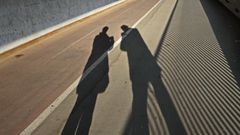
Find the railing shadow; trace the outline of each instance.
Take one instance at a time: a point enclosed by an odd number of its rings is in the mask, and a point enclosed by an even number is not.
[[[214,33],[225,56],[226,59],[237,82],[238,82],[238,86],[240,86],[240,52],[240,20],[218,1],[217,1],[200,0],[200,1],[205,12],[207,16]]]

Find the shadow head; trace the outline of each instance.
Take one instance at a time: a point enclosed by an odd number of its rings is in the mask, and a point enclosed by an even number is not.
[[[130,28],[126,25],[122,25],[121,28],[125,34]]]
[[[103,26],[102,33],[107,33],[107,32],[109,29],[109,27],[105,26],[104,28]]]

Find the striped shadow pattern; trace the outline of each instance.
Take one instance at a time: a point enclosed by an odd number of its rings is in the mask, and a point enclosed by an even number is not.
[[[196,0],[179,0],[171,21],[159,47],[155,54],[156,59],[161,68],[161,78],[172,99],[184,126],[188,134],[200,135],[201,134],[240,134],[240,88],[236,78],[234,75],[221,47],[216,37],[208,19],[200,2]]]

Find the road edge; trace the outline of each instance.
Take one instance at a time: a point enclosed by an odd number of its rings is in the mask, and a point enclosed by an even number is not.
[[[98,13],[103,11],[120,4],[127,0],[120,0],[109,4],[95,9],[86,13],[76,17],[63,22],[54,26],[47,28],[43,30],[30,35],[17,40],[6,44],[3,44],[1,48],[0,49],[0,55],[12,50],[16,49],[16,48],[20,47],[25,44],[34,40],[42,37],[50,33],[55,31],[72,24],[83,19]]]

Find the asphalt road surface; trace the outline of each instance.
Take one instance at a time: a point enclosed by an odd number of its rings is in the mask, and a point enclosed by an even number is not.
[[[99,34],[104,26],[108,26],[109,28],[108,34],[115,37],[113,39],[118,39],[121,35],[120,26],[124,24],[131,26],[159,1],[157,0],[127,0],[126,2],[78,22],[30,43],[21,48],[3,55],[0,61],[0,108],[0,134],[6,135],[19,134],[24,129],[49,105],[74,81],[81,75],[89,56],[90,56],[94,37]]]

